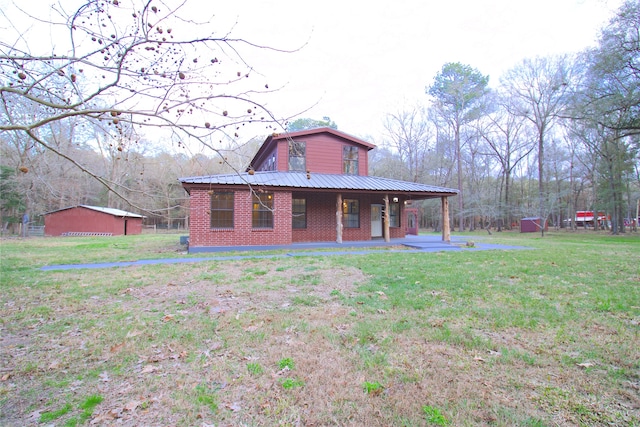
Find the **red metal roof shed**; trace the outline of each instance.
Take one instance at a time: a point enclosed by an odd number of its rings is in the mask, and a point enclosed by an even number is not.
[[[124,235],[141,234],[143,216],[118,209],[83,205],[76,206],[45,213],[45,236],[61,236],[67,233],[94,234]]]

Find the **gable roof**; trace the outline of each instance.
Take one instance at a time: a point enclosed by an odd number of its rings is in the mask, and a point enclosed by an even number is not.
[[[289,190],[303,190],[316,191],[329,190],[334,191],[338,190],[356,192],[392,192],[409,194],[414,197],[423,198],[457,195],[459,191],[455,189],[371,176],[327,174],[319,174],[311,173],[308,178],[306,173],[296,172],[263,171],[263,172],[213,175],[179,178],[185,188],[196,185],[202,185],[257,186],[276,189]]]
[[[100,212],[114,216],[119,217],[140,218],[144,218],[144,216],[137,214],[114,208],[101,207],[86,205],[77,205],[45,213],[45,215],[79,207],[88,209]]]
[[[285,133],[274,133],[268,136],[255,154],[250,163],[252,165],[259,163],[263,156],[272,149],[273,146],[277,145],[278,141],[304,137],[321,134],[329,134],[341,139],[363,147],[368,151],[373,150],[376,146],[368,142],[332,128],[326,127],[318,128]]]
[[[370,150],[376,147],[375,145],[341,131],[327,127],[322,127],[320,128],[308,129],[299,131],[279,134],[271,134],[265,141],[265,143],[272,140],[278,140],[296,138],[303,136],[307,136],[326,133],[362,146]]]

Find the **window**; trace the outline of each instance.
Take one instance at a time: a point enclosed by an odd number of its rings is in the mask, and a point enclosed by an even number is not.
[[[358,147],[352,146],[343,146],[343,173],[345,174],[358,175]]]
[[[400,207],[399,203],[395,202],[389,204],[389,226],[392,227],[400,227]]]
[[[289,171],[297,171],[306,172],[306,162],[305,158],[306,150],[306,143],[298,141],[289,141]]]
[[[359,228],[359,201],[355,199],[343,199],[343,228]]]
[[[293,198],[292,203],[292,229],[307,229],[306,206],[306,199]]]
[[[262,165],[260,170],[263,171],[275,171],[276,169],[276,155],[274,152]]]
[[[234,228],[234,192],[213,192],[211,195],[210,222],[211,228]]]
[[[252,228],[273,228],[273,193],[264,193],[256,194],[254,193],[252,197]]]

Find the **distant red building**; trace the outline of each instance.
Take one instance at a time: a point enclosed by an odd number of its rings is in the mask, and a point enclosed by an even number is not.
[[[593,227],[596,220],[600,226],[604,226],[606,222],[610,221],[611,217],[603,212],[597,212],[597,218],[594,214],[594,211],[576,211],[575,220],[576,226],[589,227]]]
[[[352,241],[404,237],[410,224],[415,227],[415,219],[406,208],[410,201],[437,198],[442,202],[443,241],[449,241],[448,212],[448,197],[457,195],[458,190],[379,177],[368,176],[368,154],[375,146],[367,142],[331,128],[319,128],[283,134],[274,134],[266,138],[245,172],[230,174],[180,178],[182,185],[190,196],[190,225],[189,248],[191,252],[207,251],[212,247],[240,245],[285,245],[293,242]]]
[[[126,235],[141,234],[143,216],[118,209],[83,205],[53,211],[45,214],[45,236],[61,236],[67,234],[93,234]]]
[[[539,217],[530,217],[526,218],[522,218],[520,222],[520,233],[533,232],[540,232],[542,228],[542,219]],[[545,231],[548,231],[548,226],[549,225],[545,224]]]

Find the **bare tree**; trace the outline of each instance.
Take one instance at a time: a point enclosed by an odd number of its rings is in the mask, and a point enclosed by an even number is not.
[[[538,193],[539,213],[542,221],[546,221],[546,217],[544,167],[546,141],[554,124],[567,104],[572,75],[571,63],[568,56],[551,57],[525,59],[520,65],[507,72],[502,81],[510,96],[518,102],[514,105],[513,113],[524,117],[534,126],[536,133],[538,164]],[[542,235],[545,230],[542,226]]]
[[[535,146],[531,144],[524,122],[525,118],[510,113],[511,107],[511,98],[503,93],[494,97],[493,101],[497,109],[493,113],[487,116],[486,120],[480,122],[479,134],[486,141],[489,155],[495,157],[500,166],[501,175],[498,200],[498,211],[501,218],[505,218],[508,225],[512,222],[512,209],[510,196],[512,176],[517,165],[532,152]],[[502,224],[498,222],[499,231]]]
[[[222,142],[238,138],[244,124],[264,123],[264,134],[279,129],[276,117],[260,102],[261,96],[270,92],[267,81],[244,60],[245,49],[271,49],[230,35],[225,28],[218,34],[205,17],[194,18],[187,15],[186,1],[173,7],[157,0],[88,0],[76,10],[68,13],[61,4],[50,7],[53,18],[40,18],[37,11],[27,11],[28,5],[22,9],[30,21],[49,28],[55,40],[50,44],[45,43],[41,34],[33,34],[34,29],[17,27],[21,19],[6,24],[0,47],[0,132],[21,135],[34,144],[67,160],[121,197],[126,197],[118,184],[94,169],[72,153],[63,152],[50,142],[48,124],[59,122],[104,129],[113,140],[132,137],[128,130],[146,129],[151,132],[167,131],[178,144],[197,142],[215,151]]]
[[[462,171],[462,150],[464,143],[461,138],[461,132],[463,127],[484,112],[483,98],[487,92],[489,77],[483,75],[477,70],[468,65],[457,63],[446,63],[434,79],[433,84],[426,88],[426,92],[434,98],[436,108],[444,122],[451,128],[456,151],[457,175],[459,192],[458,196],[459,224],[460,230],[464,230],[464,197]]]
[[[640,109],[640,4],[636,1],[625,1],[615,15],[601,33],[598,46],[583,53],[580,64],[583,71],[579,87],[575,91],[572,100],[572,108],[566,113],[576,120],[573,127],[574,133],[589,150],[597,154],[597,164],[594,168],[599,195],[607,205],[611,214],[613,233],[625,232],[625,216],[631,217],[632,196],[631,187],[633,169],[637,168],[638,154],[640,150],[640,122],[638,113]]]
[[[388,143],[399,155],[407,170],[408,178],[413,182],[418,182],[422,179],[425,172],[428,152],[431,148],[432,140],[435,134],[431,123],[426,116],[423,108],[419,107],[415,107],[410,109],[388,114],[385,119],[384,126],[387,132]]]

